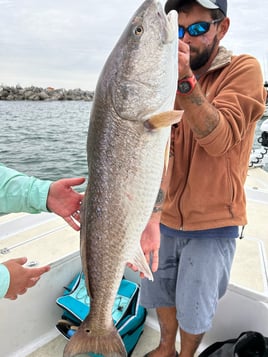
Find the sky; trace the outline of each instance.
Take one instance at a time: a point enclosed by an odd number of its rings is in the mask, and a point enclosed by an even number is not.
[[[30,86],[48,87],[72,89],[79,88],[86,90],[94,90],[98,77],[107,57],[135,11],[143,1],[139,0],[37,0],[0,0],[0,84],[14,86],[18,84],[23,87]],[[231,25],[228,33],[221,43],[236,54],[247,53],[256,57],[259,61],[263,71],[264,80],[268,80],[268,1],[258,0],[229,0],[228,16],[231,20]],[[163,5],[165,0],[160,1]]]

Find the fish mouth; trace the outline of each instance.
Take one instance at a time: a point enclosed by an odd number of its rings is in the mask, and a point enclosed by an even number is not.
[[[172,10],[167,14],[165,14],[162,4],[158,2],[157,5],[158,11],[158,15],[162,24],[163,28],[163,35],[162,39],[164,44],[172,42],[175,39],[173,38],[178,36],[178,15],[177,11],[173,10]]]

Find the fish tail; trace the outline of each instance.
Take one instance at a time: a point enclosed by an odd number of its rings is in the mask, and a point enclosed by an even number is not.
[[[109,330],[95,330],[90,330],[87,326],[82,323],[76,333],[72,336],[70,340],[65,347],[63,357],[72,357],[81,354],[90,352],[103,355],[105,357],[127,357],[127,353],[125,347],[119,334],[117,330],[114,326]]]

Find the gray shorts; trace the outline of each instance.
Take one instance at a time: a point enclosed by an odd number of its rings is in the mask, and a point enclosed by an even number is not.
[[[185,331],[192,334],[200,334],[208,331],[211,327],[218,301],[225,293],[228,285],[231,267],[235,251],[236,243],[235,238],[206,238],[184,239],[177,237],[171,236],[166,233],[161,235],[161,245],[159,255],[159,266],[158,270],[154,275],[154,281],[152,282],[147,279],[142,279],[141,287],[141,305],[147,308],[168,307],[176,307],[177,313],[177,318],[180,328]]]

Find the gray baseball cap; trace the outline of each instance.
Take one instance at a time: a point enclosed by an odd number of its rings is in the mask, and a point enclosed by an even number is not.
[[[226,17],[227,15],[227,0],[194,0],[198,3],[203,7],[207,8],[208,9],[220,9]],[[178,6],[183,4],[184,2],[186,5],[187,1],[183,0],[168,0],[165,5],[165,12],[167,13],[172,10],[177,8]]]

